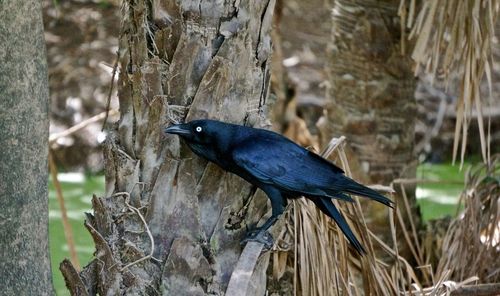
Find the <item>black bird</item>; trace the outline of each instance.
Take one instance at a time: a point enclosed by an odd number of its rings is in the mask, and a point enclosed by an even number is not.
[[[258,241],[269,245],[269,236],[266,231],[284,211],[285,198],[296,198],[304,196],[314,202],[321,211],[333,219],[358,253],[363,254],[365,250],[355,236],[344,218],[332,202],[332,198],[353,202],[349,194],[358,195],[372,199],[388,206],[392,206],[392,201],[375,191],[358,183],[344,175],[344,171],[318,155],[305,149],[288,139],[274,132],[262,129],[258,129],[211,120],[196,120],[188,123],[174,125],[165,129],[165,133],[176,134],[183,138],[194,153],[216,164],[225,170],[234,173],[264,191],[270,200],[272,207],[272,216],[259,228],[253,231],[246,240]]]

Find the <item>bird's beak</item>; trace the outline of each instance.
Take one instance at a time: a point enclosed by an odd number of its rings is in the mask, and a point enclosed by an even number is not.
[[[191,134],[191,132],[189,128],[186,124],[176,124],[178,125],[173,125],[169,127],[164,130],[165,133],[174,134],[176,134],[182,136],[186,136]]]

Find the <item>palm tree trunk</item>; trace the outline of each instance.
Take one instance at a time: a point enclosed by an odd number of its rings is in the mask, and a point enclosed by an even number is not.
[[[224,294],[228,281],[241,252],[240,240],[245,233],[247,225],[258,221],[264,213],[266,198],[254,199],[255,189],[237,177],[226,173],[196,156],[176,136],[164,136],[161,129],[173,122],[203,118],[214,118],[230,122],[259,126],[269,126],[266,120],[269,79],[270,30],[274,1],[254,1],[201,2],[194,5],[192,1],[182,0],[174,2],[165,0],[154,2],[128,0],[123,9],[124,19],[121,41],[119,92],[121,118],[115,128],[111,130],[105,145],[106,173],[106,197],[93,199],[94,215],[89,215],[86,223],[96,243],[96,257],[77,278],[66,261],[61,267],[73,292],[84,289],[90,294],[115,295],[130,293],[153,295],[193,295]],[[255,293],[263,295],[265,287],[265,273],[268,257],[264,256],[253,287]]]
[[[350,146],[351,158],[358,168],[356,178],[368,182],[387,185],[395,179],[404,177],[413,178],[416,173],[416,158],[413,152],[416,109],[414,94],[416,83],[411,67],[411,62],[408,54],[401,51],[401,29],[398,14],[399,0],[378,1],[374,0],[362,0],[354,1],[336,0],[333,9],[333,18],[332,41],[329,47],[329,63],[328,67],[329,85],[326,115],[320,121],[321,138],[324,143],[334,136],[345,135]],[[384,207],[372,203],[370,217],[374,219],[380,234],[387,233],[387,216]],[[408,194],[412,215],[419,225],[420,219],[413,188],[408,188]],[[399,193],[396,202],[404,214],[404,204]]]
[[[0,104],[0,206],[1,210],[0,219],[0,277],[2,284],[2,295],[53,295],[52,280],[49,256],[48,235],[48,108],[49,99],[48,77],[42,17],[41,1],[29,0],[27,1],[4,1],[0,2]]]

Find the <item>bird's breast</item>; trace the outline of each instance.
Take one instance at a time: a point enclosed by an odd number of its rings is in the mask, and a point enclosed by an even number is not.
[[[221,157],[220,152],[217,151],[211,147],[204,145],[194,143],[190,143],[189,146],[194,153],[199,156],[203,158],[216,164],[222,168],[226,170],[230,170],[229,164],[224,161],[228,157]]]

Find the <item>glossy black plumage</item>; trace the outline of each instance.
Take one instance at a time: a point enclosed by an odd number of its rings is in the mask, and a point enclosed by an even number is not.
[[[334,220],[352,245],[361,254],[365,252],[362,246],[353,233],[345,220],[332,202],[332,198],[348,201],[352,201],[351,194],[370,198],[391,207],[391,201],[377,192],[362,185],[345,176],[343,171],[330,162],[298,145],[286,138],[278,134],[267,130],[257,129],[210,120],[197,120],[188,123],[171,126],[165,132],[179,135],[183,138],[194,153],[215,163],[225,170],[236,174],[263,190],[271,200],[272,210],[272,215],[259,230],[257,234],[264,232],[273,224],[284,209],[284,198],[295,198],[303,196],[312,200],[319,209]]]

